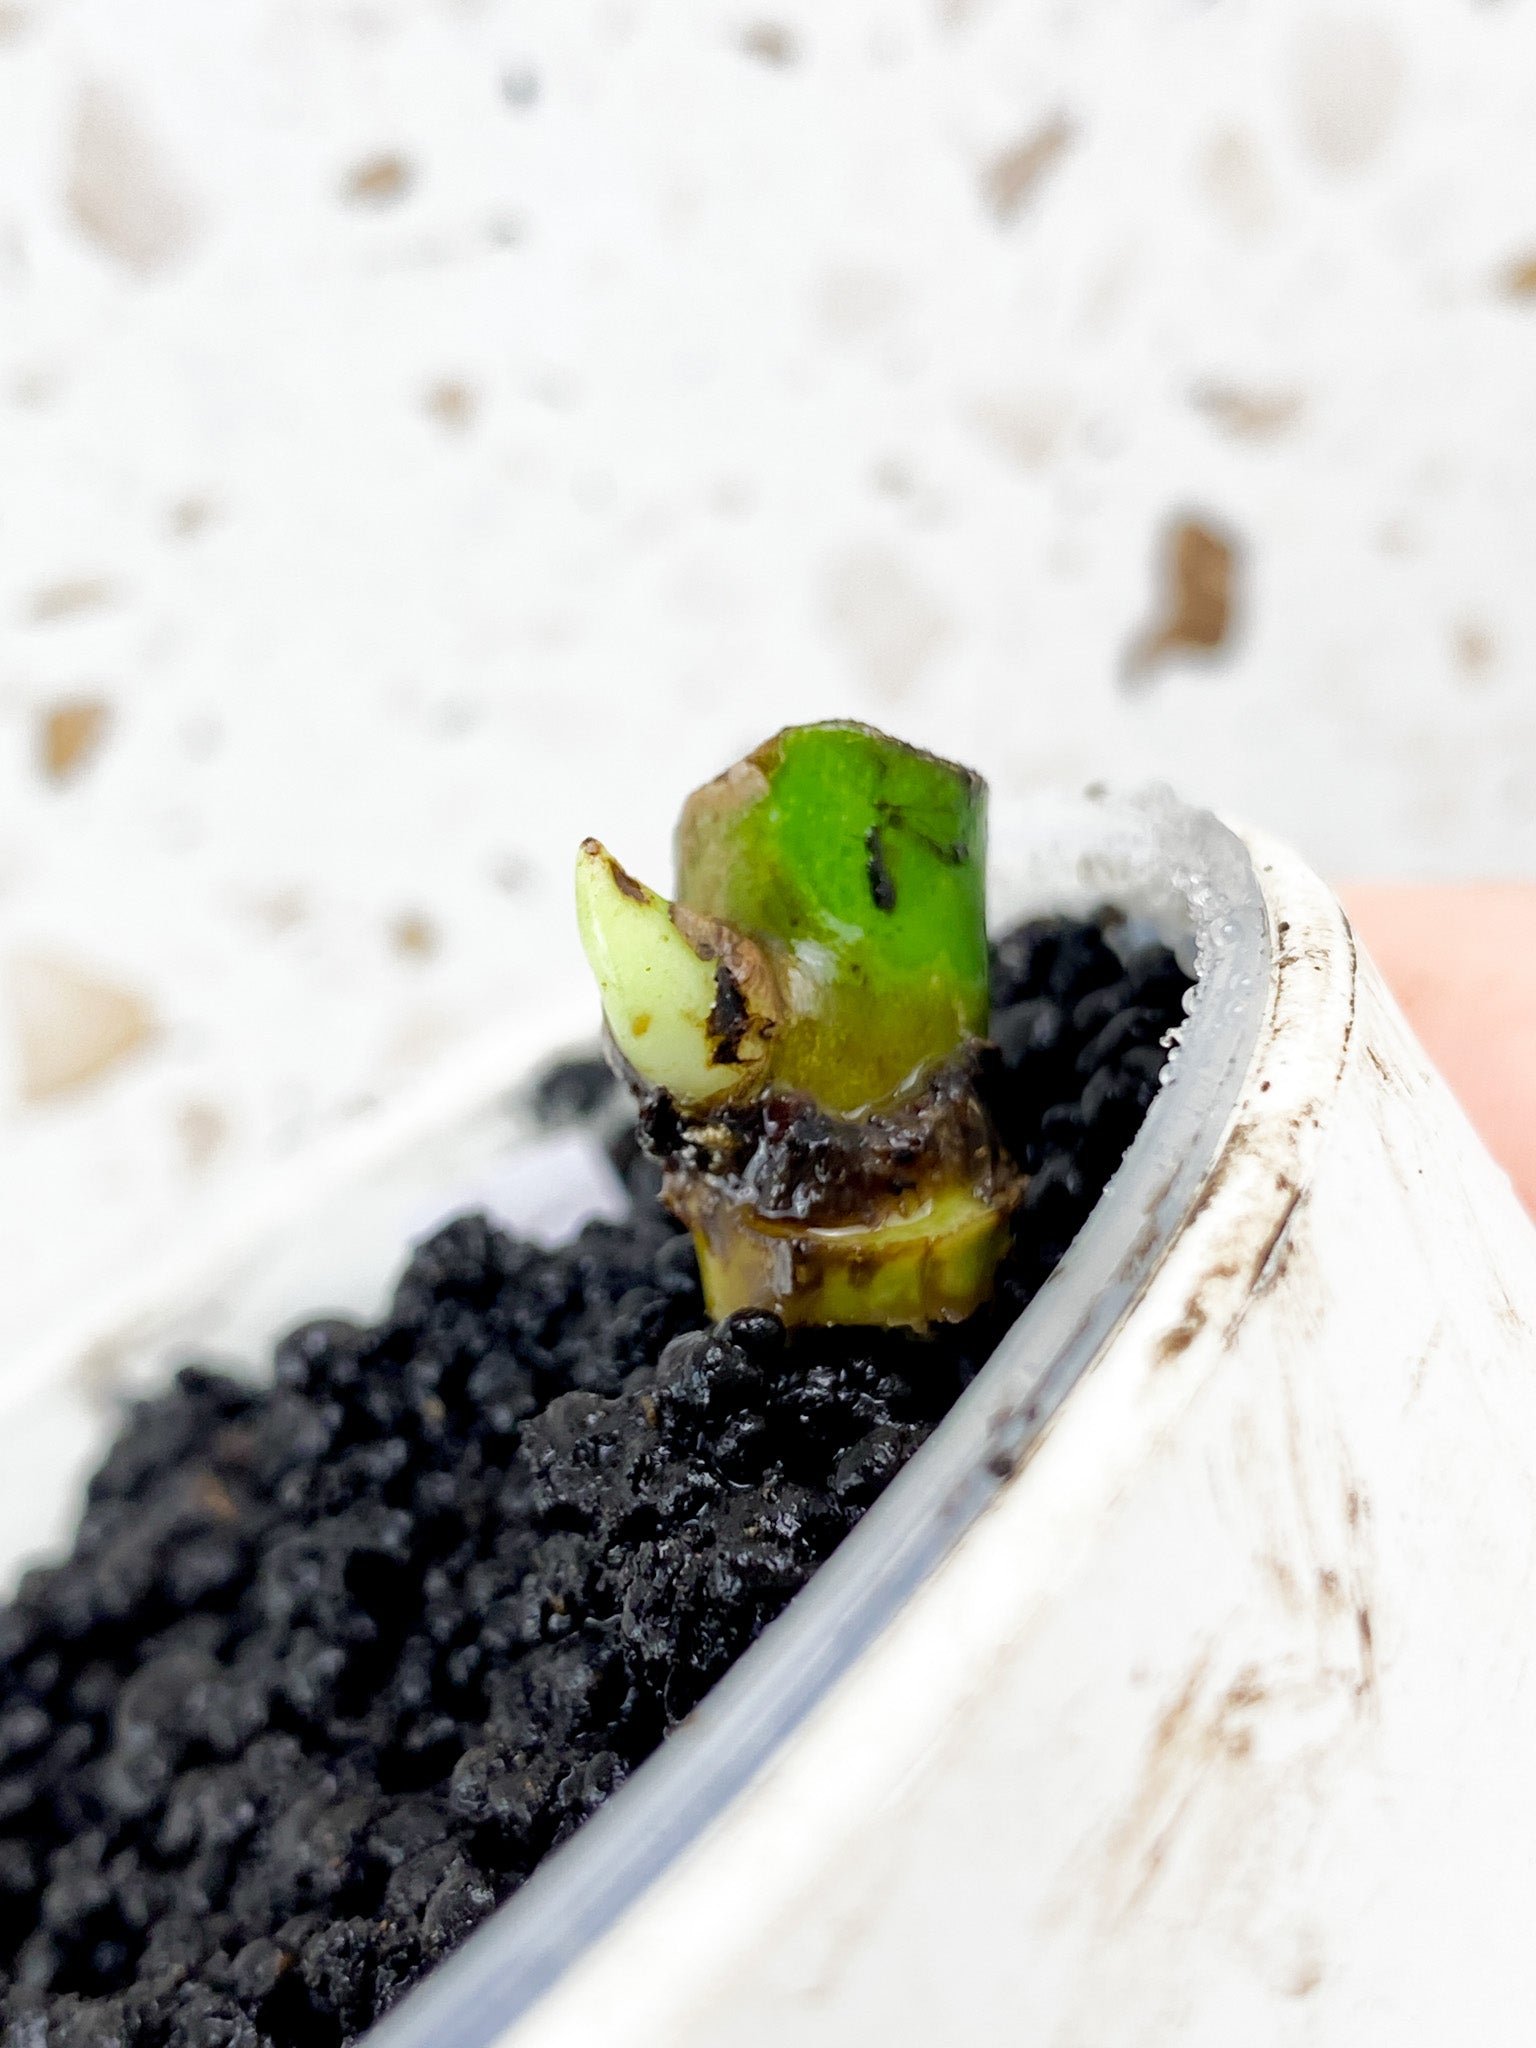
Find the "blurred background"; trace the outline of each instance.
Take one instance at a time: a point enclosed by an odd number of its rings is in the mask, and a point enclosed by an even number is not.
[[[1529,0],[1400,0],[1363,9],[1216,0],[844,0],[836,7],[557,0],[0,0],[0,1351],[11,1350],[345,1128],[381,1114],[582,975],[568,908],[571,852],[588,830],[664,885],[670,820],[683,793],[786,720],[852,714],[971,761],[1004,786],[1157,778],[1285,835],[1334,880],[1531,875],[1535,796],[1536,20]]]

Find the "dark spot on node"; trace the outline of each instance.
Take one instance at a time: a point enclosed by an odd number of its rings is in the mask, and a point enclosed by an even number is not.
[[[716,998],[706,1022],[706,1032],[714,1043],[711,1058],[711,1065],[740,1064],[740,1047],[750,1025],[750,1011],[738,982],[724,962],[719,960],[716,964]]]
[[[875,807],[884,825],[892,830],[905,833],[915,840],[943,865],[957,867],[964,865],[971,858],[971,850],[966,840],[946,841],[934,837],[908,816],[902,805],[881,798]]]
[[[872,900],[876,909],[886,913],[894,911],[897,899],[894,879],[886,862],[882,835],[879,826],[871,826],[865,836],[865,846],[868,882]]]
[[[645,887],[609,855],[608,864],[612,878],[619,891],[631,900],[643,906],[648,902],[649,893]]]

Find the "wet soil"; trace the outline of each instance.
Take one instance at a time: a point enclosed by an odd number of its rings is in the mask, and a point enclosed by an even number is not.
[[[977,1318],[928,1338],[872,1331],[786,1333],[760,1312],[705,1326],[691,1245],[655,1202],[658,1171],[627,1132],[613,1142],[636,1199],[633,1217],[544,1252],[466,1216],[417,1248],[381,1323],[313,1322],[284,1338],[263,1387],[193,1368],[131,1414],[91,1487],[71,1556],[28,1575],[0,1620],[0,2043],[5,2048],[332,2048],[354,2039],[484,1918],[633,1771],[795,1594],[933,1429],[1062,1254],[1117,1164],[1151,1100],[1188,982],[1161,947],[1120,958],[1095,925],[1048,919],[1019,929],[995,948],[995,1040],[983,1082],[1004,1140],[1031,1178],[997,1300]],[[546,1078],[541,1107],[550,1122],[612,1114],[607,1077],[580,1063]]]

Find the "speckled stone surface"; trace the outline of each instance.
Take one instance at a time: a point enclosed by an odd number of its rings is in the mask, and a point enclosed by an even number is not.
[[[784,719],[849,712],[972,760],[1004,783],[1158,776],[1281,830],[1330,872],[1529,873],[1532,847],[1536,280],[1536,20],[1514,0],[1361,8],[851,0],[839,9],[293,0],[0,0],[0,1223],[0,1359],[273,1169],[439,1073],[463,1045],[578,981],[566,857],[589,829],[659,882],[676,799]]]

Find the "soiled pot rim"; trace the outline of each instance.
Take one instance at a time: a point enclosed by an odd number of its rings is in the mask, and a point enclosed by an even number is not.
[[[1127,937],[1161,936],[1198,975],[1170,1073],[1107,1190],[1055,1271],[938,1429],[787,1609],[688,1719],[591,1820],[367,2038],[372,2048],[490,2048],[723,1813],[1021,1469],[1072,1388],[1103,1354],[1196,1207],[1222,1149],[1259,1041],[1270,981],[1271,944],[1261,882],[1243,840],[1211,814],[1185,806],[1160,787],[1131,796],[1034,794],[1025,805],[994,793],[989,890],[995,930],[1042,912],[1084,913],[1109,903],[1128,915]]]

